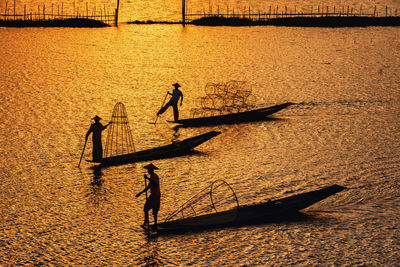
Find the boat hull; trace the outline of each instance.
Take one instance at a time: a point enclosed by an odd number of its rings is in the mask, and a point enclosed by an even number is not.
[[[108,166],[125,164],[130,163],[160,159],[164,158],[168,158],[185,155],[193,152],[193,149],[198,146],[212,138],[222,133],[218,131],[211,131],[204,134],[193,137],[180,141],[171,143],[171,144],[159,147],[136,152],[128,154],[110,157],[104,158],[100,161],[95,162],[99,163],[103,166]]]
[[[289,102],[287,103],[281,104],[265,108],[241,112],[215,116],[202,117],[198,118],[187,119],[183,119],[176,121],[168,121],[174,123],[178,123],[182,127],[196,127],[213,125],[228,124],[259,121],[261,120],[265,120],[266,117],[288,107],[294,104]]]
[[[300,211],[320,201],[345,189],[346,188],[338,185],[333,185],[331,186],[305,193],[299,194],[289,197],[257,204],[245,206],[239,206],[238,208],[222,212],[171,221],[162,223],[158,225],[158,234],[172,234],[216,228],[257,224],[269,222],[279,221],[292,218],[298,216]]]

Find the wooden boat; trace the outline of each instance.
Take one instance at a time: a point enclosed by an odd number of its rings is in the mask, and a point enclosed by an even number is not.
[[[167,121],[173,123],[177,123],[181,125],[181,127],[195,127],[212,125],[225,124],[229,124],[245,122],[250,122],[264,120],[268,116],[288,107],[294,103],[287,102],[287,103],[276,105],[269,107],[252,110],[248,111],[212,116],[203,117],[187,119],[181,119],[177,121]]]
[[[110,157],[106,157],[99,161],[89,161],[99,163],[103,166],[119,165],[129,163],[159,159],[163,158],[167,158],[179,156],[187,154],[193,151],[194,148],[198,146],[212,138],[222,133],[218,131],[211,131],[194,137],[185,139],[181,141],[173,142],[171,144],[159,147],[149,149],[132,153]]]
[[[181,233],[205,229],[256,224],[268,222],[280,221],[293,218],[299,215],[299,211],[308,207],[320,201],[345,189],[346,188],[336,184],[321,189],[299,194],[276,200],[251,205],[239,206],[236,208],[225,211],[193,217],[168,221],[158,224],[157,234],[168,234]],[[155,229],[153,225],[150,225],[151,229]]]

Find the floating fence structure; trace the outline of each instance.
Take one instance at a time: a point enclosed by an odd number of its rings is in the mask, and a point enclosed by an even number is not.
[[[335,7],[323,6],[297,9],[296,7],[292,8],[275,6],[270,6],[268,11],[257,10],[250,8],[239,9],[231,8],[222,9],[209,7],[207,11],[204,9],[195,13],[182,10],[183,18],[183,23],[193,24],[216,25],[233,23],[238,23],[238,25],[246,24],[261,25],[274,25],[296,23],[306,22],[311,23],[315,23],[323,21],[333,23],[337,22],[354,23],[360,18],[359,23],[376,22],[383,22],[386,20],[391,23],[394,22],[400,24],[400,15],[397,8],[383,7],[378,9],[375,5],[373,11],[370,9],[363,9],[362,6],[358,9],[348,6]],[[303,27],[308,25],[299,25]]]
[[[216,8],[209,7],[207,12],[204,7],[203,10],[195,13],[189,13],[185,12],[185,20],[187,24],[194,20],[204,17],[214,17],[237,18],[246,18],[252,20],[266,20],[274,18],[301,17],[318,17],[337,16],[341,17],[348,16],[352,17],[356,16],[379,17],[387,17],[398,16],[398,8],[383,7],[379,11],[375,5],[373,13],[369,13],[361,7],[358,9],[348,6],[335,7],[324,6],[312,7],[307,11],[303,8],[297,10],[297,7],[289,8],[286,6],[282,8],[278,6],[270,6],[268,11],[263,11],[251,9],[250,7],[242,9],[243,10],[228,7],[224,10],[218,7]]]
[[[57,22],[76,19],[78,21],[94,21],[106,25],[117,25],[118,15],[118,7],[115,9],[105,5],[99,6],[95,4],[89,4],[87,1],[85,6],[75,4],[75,2],[71,5],[67,6],[62,3],[56,5],[52,4],[50,7],[43,4],[33,8],[26,5],[23,6],[23,10],[17,7],[14,0],[14,4],[10,6],[7,1],[2,12],[0,10],[0,22],[2,22],[3,26],[14,25],[21,25],[21,26],[33,24],[40,22],[44,25],[46,22],[59,21]]]

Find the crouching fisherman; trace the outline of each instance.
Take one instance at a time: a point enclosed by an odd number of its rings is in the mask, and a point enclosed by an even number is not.
[[[106,129],[111,123],[111,121],[106,125],[104,127],[102,123],[100,123],[101,118],[97,115],[93,118],[94,122],[95,123],[92,123],[85,137],[85,143],[92,132],[92,146],[93,144],[92,153],[92,159],[94,162],[98,162],[102,160],[103,156],[102,141],[102,131]]]
[[[156,166],[151,163],[151,164],[144,166],[143,168],[147,169],[150,176],[144,175],[145,181],[145,188],[135,196],[138,197],[143,193],[146,192],[146,201],[144,207],[144,212],[145,216],[144,220],[143,227],[149,226],[149,210],[151,209],[153,214],[154,220],[154,229],[157,230],[157,215],[160,208],[160,196],[161,198],[160,190],[159,177],[154,171],[159,169]],[[151,196],[147,197],[147,192],[150,188],[150,195]],[[146,180],[150,181],[147,186]]]

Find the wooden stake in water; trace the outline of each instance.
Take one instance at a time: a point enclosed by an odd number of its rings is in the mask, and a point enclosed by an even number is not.
[[[186,17],[185,13],[186,5],[185,0],[182,0],[182,26],[185,27],[185,17]]]
[[[119,6],[119,0],[117,0],[117,7],[115,11],[115,26],[118,27],[118,20]]]

